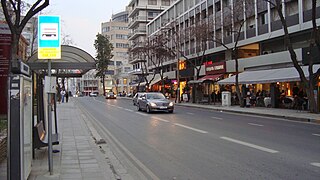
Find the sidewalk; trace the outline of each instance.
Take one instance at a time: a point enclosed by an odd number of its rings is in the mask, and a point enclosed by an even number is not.
[[[303,121],[316,123],[320,123],[320,114],[316,114],[308,112],[309,111],[304,111],[289,109],[271,108],[261,107],[257,107],[243,108],[238,105],[234,106],[222,106],[221,103],[215,105],[211,104],[202,104],[188,103],[184,102],[182,103],[177,103],[174,105],[179,106],[191,107],[200,108],[211,109],[213,110],[230,112],[243,113],[248,114],[265,116],[272,117],[277,117],[282,118],[299,121]]]
[[[61,152],[53,153],[53,175],[50,176],[48,169],[48,155],[47,148],[43,148],[39,150],[35,150],[35,158],[33,162],[31,173],[28,179],[31,180],[68,180],[72,179],[77,180],[103,180],[101,179],[113,180],[121,178],[115,173],[111,160],[116,158],[109,156],[114,156],[110,150],[111,149],[107,149],[100,150],[98,146],[95,143],[90,128],[84,118],[85,118],[80,109],[74,104],[72,97],[69,102],[58,104],[57,110],[59,127],[58,129],[59,133],[60,145],[53,146],[53,150],[58,150]],[[132,178],[123,178],[127,180]]]

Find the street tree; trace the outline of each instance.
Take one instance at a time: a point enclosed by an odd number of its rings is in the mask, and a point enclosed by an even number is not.
[[[49,5],[49,0],[38,0],[34,2],[31,6],[27,6],[25,2],[21,0],[1,0],[1,3],[3,11],[4,16],[9,27],[12,35],[11,52],[11,59],[10,69],[18,67],[17,55],[18,53],[18,46],[20,38],[22,31],[27,23],[31,18]]]
[[[160,76],[162,88],[161,89],[161,90],[164,95],[164,83],[165,85],[164,78],[164,72],[165,65],[164,67],[164,62],[170,59],[175,57],[175,55],[170,48],[169,49],[167,45],[170,41],[170,39],[165,33],[167,32],[162,33],[162,31],[159,32],[159,33],[155,35],[150,38],[150,42],[152,54],[152,58],[148,59],[150,64],[153,68],[154,74],[159,74]]]
[[[94,45],[94,46],[96,50],[96,58],[97,62],[96,71],[97,69],[96,77],[102,78],[101,79],[103,86],[103,94],[105,97],[105,77],[108,70],[108,65],[113,56],[112,52],[113,48],[113,46],[108,37],[99,33],[96,35],[96,39]]]
[[[141,66],[140,67],[140,73],[138,76],[138,91],[140,91],[140,85],[142,82],[146,82],[146,90],[150,89],[149,88],[150,83],[154,80],[155,76],[155,73],[152,73],[152,77],[148,79],[147,77],[151,74],[150,73],[148,66],[148,61],[153,61],[154,56],[153,56],[152,52],[153,50],[152,43],[149,38],[145,38],[147,39],[144,41],[138,41],[133,44],[132,48],[129,49],[129,54],[131,57],[129,58],[133,59],[138,60]]]
[[[208,23],[213,25],[211,26],[207,26],[209,32],[207,33],[210,35],[209,42],[216,43],[216,46],[221,46],[225,48],[227,52],[231,52],[231,57],[235,62],[235,84],[237,96],[239,99],[240,106],[242,107],[244,106],[243,95],[240,91],[239,80],[239,50],[240,52],[239,42],[243,37],[245,28],[249,27],[249,24],[255,19],[252,19],[254,14],[254,5],[255,7],[254,1],[250,0],[237,0],[223,6],[222,5],[223,10],[223,14],[214,18],[208,18]],[[216,30],[214,33],[214,26]],[[233,43],[229,43],[233,41]],[[222,20],[223,18],[223,24]]]
[[[284,35],[284,41],[287,48],[290,54],[290,57],[295,68],[298,71],[302,85],[306,92],[309,102],[310,112],[315,113],[319,113],[316,102],[314,91],[318,77],[319,78],[320,73],[320,69],[316,70],[316,72],[313,71],[313,64],[314,64],[313,60],[317,54],[320,54],[320,31],[319,26],[316,21],[317,7],[316,9],[317,0],[311,0],[312,4],[312,28],[311,32],[310,37],[306,37],[309,43],[309,51],[308,68],[309,78],[307,78],[302,69],[297,59],[296,53],[293,48],[292,37],[289,33],[287,22],[287,20],[284,16],[283,12],[284,2],[283,0],[264,0],[274,6],[281,21],[283,29]]]

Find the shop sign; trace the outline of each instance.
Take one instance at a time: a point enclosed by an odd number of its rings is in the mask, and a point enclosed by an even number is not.
[[[208,65],[205,66],[206,74],[206,75],[221,74],[226,72],[225,67],[225,62],[217,62],[219,63],[215,63]]]

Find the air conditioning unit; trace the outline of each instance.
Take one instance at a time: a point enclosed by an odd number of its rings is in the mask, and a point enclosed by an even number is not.
[[[263,55],[270,54],[272,53],[271,49],[270,51],[263,51],[262,53]]]

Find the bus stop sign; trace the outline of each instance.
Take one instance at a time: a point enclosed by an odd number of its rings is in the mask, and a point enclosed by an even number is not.
[[[38,19],[38,59],[61,59],[61,43],[60,34],[61,30],[60,23],[60,16],[39,16]]]

